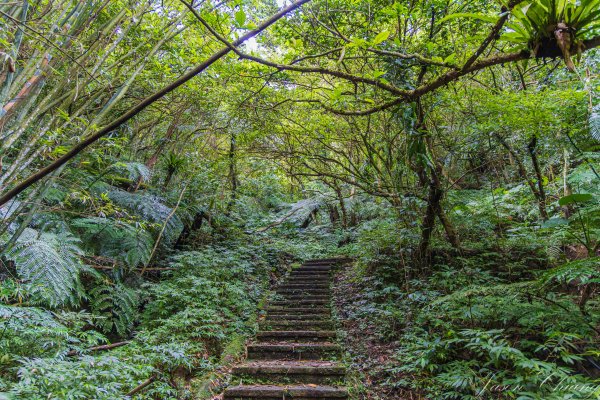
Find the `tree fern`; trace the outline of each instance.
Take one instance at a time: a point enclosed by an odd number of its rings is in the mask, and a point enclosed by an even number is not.
[[[124,263],[131,268],[135,268],[141,265],[146,265],[150,260],[154,241],[150,233],[140,226],[136,226],[120,221],[114,219],[95,217],[78,219],[72,221],[72,226],[78,230],[87,247],[93,250],[96,254],[107,257],[113,258]]]
[[[57,234],[51,233],[42,233],[27,227],[17,240],[14,246],[5,253],[8,258],[14,260],[19,277],[27,283],[29,293],[34,296],[34,300],[54,306],[76,303],[82,294],[79,279],[79,272],[84,267],[79,258],[83,253],[79,246],[80,240],[68,233]]]
[[[92,312],[104,318],[99,323],[101,329],[105,332],[109,333],[114,330],[121,336],[125,335],[130,329],[137,317],[138,302],[138,298],[135,292],[121,284],[105,284],[95,287],[89,292]]]
[[[177,239],[183,228],[183,224],[181,220],[177,215],[169,216],[172,212],[172,209],[164,204],[162,199],[157,196],[142,192],[131,193],[119,190],[114,190],[109,192],[109,198],[115,203],[129,210],[147,221],[158,224],[160,227],[166,220],[167,223],[164,234],[165,241],[170,244]]]
[[[137,162],[124,162],[120,161],[112,165],[111,168],[117,171],[122,173],[127,174],[127,178],[132,181],[142,180],[143,181],[148,181],[151,177],[151,171],[145,164]]]
[[[571,261],[549,270],[542,275],[539,280],[541,284],[546,285],[568,283],[576,282],[579,285],[584,285],[590,283],[600,283],[600,257],[593,257],[589,258]]]

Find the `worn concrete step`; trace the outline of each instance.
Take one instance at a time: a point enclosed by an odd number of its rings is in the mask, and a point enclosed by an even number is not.
[[[290,300],[274,301],[270,303],[271,306],[284,308],[289,307],[319,306],[320,307],[327,306],[330,304],[330,300],[321,300],[305,299],[303,300]]]
[[[267,321],[292,320],[316,321],[314,320],[322,321],[330,321],[330,315],[326,314],[309,314],[289,313],[284,314],[267,314],[266,319]]]
[[[299,282],[296,280],[290,280],[274,288],[276,290],[324,290],[331,291],[330,282],[328,281],[304,281]]]
[[[293,278],[286,281],[282,286],[285,285],[311,286],[330,288],[330,284],[331,282],[329,278],[327,279],[302,278],[301,278]]]
[[[298,270],[302,269],[313,268],[332,269],[335,265],[336,264],[326,263],[304,263],[298,267],[294,268],[294,270]]]
[[[307,400],[311,399],[328,400],[340,400],[349,398],[346,390],[335,386],[295,385],[287,385],[283,386],[273,385],[240,385],[227,388],[224,394],[224,400]]]
[[[323,276],[328,276],[328,278],[331,274],[331,271],[327,269],[321,269],[317,267],[317,270],[312,267],[308,267],[305,269],[297,269],[290,271],[290,275],[300,274],[301,275]]]
[[[317,265],[313,266],[307,266],[298,268],[291,271],[291,273],[297,272],[308,273],[312,273],[316,274],[320,273],[325,274],[330,274],[331,270],[331,267],[327,266],[320,266]]]
[[[276,293],[274,298],[280,298],[283,300],[294,301],[315,300],[329,301],[332,297],[329,295],[307,294],[306,295],[298,294],[286,294]]]
[[[282,329],[286,330],[293,329],[321,330],[329,330],[333,329],[333,323],[329,320],[264,320],[258,323],[261,330],[278,330]]]
[[[268,380],[272,383],[309,383],[313,384],[324,383],[332,383],[341,381],[345,375],[345,367],[336,362],[326,361],[293,361],[271,360],[263,361],[252,361],[235,367],[231,370],[234,376],[246,381],[261,380]]]
[[[277,285],[276,290],[302,290],[307,289],[326,290],[330,290],[330,283],[323,283],[312,281],[306,283],[302,282],[298,283],[297,281],[290,281],[286,283],[278,286]]]
[[[308,314],[328,316],[328,318],[331,314],[330,309],[325,307],[321,308],[313,307],[292,307],[284,308],[278,307],[280,308],[267,307],[266,311],[268,315],[283,315],[291,313]]]
[[[331,289],[326,289],[304,288],[302,289],[279,289],[275,291],[276,294],[289,296],[290,295],[318,295],[322,296],[331,294]]]
[[[340,262],[343,262],[343,260],[348,260],[348,258],[324,258],[322,259],[317,259],[307,260],[302,264],[314,264],[336,264]]]
[[[338,344],[323,342],[325,343],[279,343],[275,344],[267,343],[260,343],[248,345],[247,348],[248,359],[253,360],[320,360],[328,357],[330,358],[339,356],[341,349]]]
[[[297,268],[290,271],[290,274],[294,274],[315,275],[319,275],[330,276],[331,274],[331,270],[329,267],[325,268],[320,267],[315,267]]]
[[[336,339],[336,331],[318,330],[278,330],[276,331],[261,331],[257,332],[257,339],[260,341],[275,341],[279,342],[283,341],[304,342],[310,342],[331,341]]]
[[[318,284],[329,285],[331,282],[331,276],[323,274],[316,275],[304,273],[303,274],[297,273],[299,274],[290,274],[285,282],[286,283],[297,283],[314,284]]]

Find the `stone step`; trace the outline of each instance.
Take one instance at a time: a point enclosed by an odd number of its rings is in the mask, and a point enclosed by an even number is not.
[[[283,300],[293,301],[316,300],[328,301],[332,298],[331,297],[330,295],[325,295],[309,294],[305,295],[297,294],[286,294],[276,293],[275,298],[280,298]]]
[[[232,372],[234,376],[244,380],[248,379],[249,381],[267,379],[273,383],[308,383],[312,384],[327,383],[333,383],[341,381],[345,375],[345,367],[336,362],[326,361],[297,361],[268,360],[264,361],[254,361],[233,367]]]
[[[290,274],[311,275],[324,276],[331,276],[331,270],[329,269],[324,269],[320,267],[307,267],[305,268],[297,268],[290,271]]]
[[[297,272],[310,273],[319,273],[328,274],[332,271],[330,266],[325,266],[315,265],[313,266],[305,266],[298,268],[292,270],[291,273]]]
[[[290,313],[308,314],[330,316],[331,313],[329,308],[305,307],[296,307],[280,308],[276,308],[268,307],[266,310],[269,315],[284,315]]]
[[[287,385],[283,386],[273,385],[241,385],[229,387],[225,390],[223,400],[230,400],[303,400],[315,399],[324,400],[339,400],[348,398],[348,392],[344,389],[332,386],[298,385]]]
[[[274,288],[275,290],[288,289],[310,289],[331,290],[331,284],[330,280],[320,280],[298,279],[291,279]]]
[[[288,313],[284,314],[269,314],[265,317],[267,321],[290,320],[302,320],[306,321],[323,320],[330,320],[330,315],[326,314],[301,314]]]
[[[261,341],[275,341],[279,342],[283,341],[302,342],[308,342],[331,341],[336,339],[336,331],[318,330],[279,330],[277,331],[261,331],[257,332],[257,339]]]
[[[271,306],[284,308],[289,307],[294,307],[315,306],[320,306],[318,307],[328,306],[331,300],[322,300],[306,299],[301,300],[290,300],[274,301],[270,303]]]
[[[330,290],[330,286],[329,283],[317,283],[319,282],[311,282],[303,283],[289,282],[276,287],[276,290],[302,290],[306,289],[325,290]]]
[[[331,258],[315,259],[311,260],[307,260],[302,264],[313,264],[311,263],[320,264],[336,264],[342,262],[344,262],[344,260],[348,260],[348,258],[333,258],[329,257]]]
[[[332,343],[279,343],[277,344],[263,343],[252,344],[247,346],[248,359],[253,360],[320,360],[326,357],[332,357],[339,356],[341,349],[339,345]]]
[[[308,271],[296,270],[289,273],[288,277],[300,277],[298,276],[307,277],[328,279],[332,278],[330,272],[326,271]]]
[[[281,295],[298,295],[302,294],[311,295],[328,295],[332,292],[328,289],[308,288],[300,288],[298,289],[277,289],[275,293]]]
[[[316,269],[312,267],[308,267],[304,269],[297,269],[291,270],[289,274],[291,275],[295,274],[299,274],[319,276],[328,276],[328,278],[331,274],[331,271],[327,269],[322,269],[318,267],[316,267]]]
[[[333,329],[333,323],[329,320],[299,320],[296,319],[292,320],[264,320],[258,323],[261,330],[265,330],[296,329],[319,330],[329,330]]]
[[[325,287],[326,288],[330,288],[330,284],[331,282],[329,278],[325,279],[318,279],[307,277],[308,278],[301,277],[297,278],[292,278],[287,280],[282,286],[285,285],[315,286]]]

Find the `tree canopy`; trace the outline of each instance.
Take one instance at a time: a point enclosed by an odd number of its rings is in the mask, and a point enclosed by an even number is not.
[[[227,349],[252,334],[270,285],[280,281],[290,266],[313,257],[342,256],[355,260],[335,280],[341,320],[351,314],[368,327],[374,342],[345,341],[359,382],[373,382],[372,387],[354,390],[360,398],[500,398],[498,393],[485,393],[487,380],[505,388],[505,398],[567,398],[568,390],[551,390],[545,379],[591,387],[598,375],[599,174],[600,112],[600,0],[425,0],[421,1],[339,0],[255,1],[159,0],[17,0],[0,2],[0,398],[209,398],[224,387],[207,385],[216,369],[230,365]],[[376,356],[386,361],[370,373]],[[64,381],[58,378],[69,370],[78,372]],[[356,349],[375,348],[369,355]]]

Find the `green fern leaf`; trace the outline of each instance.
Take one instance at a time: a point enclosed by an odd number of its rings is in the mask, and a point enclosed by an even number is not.
[[[80,240],[69,234],[38,233],[35,229],[26,228],[14,245],[7,253],[8,258],[14,260],[19,277],[27,283],[29,292],[34,296],[34,300],[54,307],[67,304],[76,304],[80,298],[82,293],[79,277],[79,273],[83,266],[79,257],[84,253],[79,246]]]
[[[125,335],[133,325],[138,315],[138,298],[135,292],[121,284],[108,285],[107,283],[94,288],[90,291],[91,303],[91,308],[95,315],[99,315],[103,318],[99,324],[101,329],[107,334],[114,330],[121,336]]]

